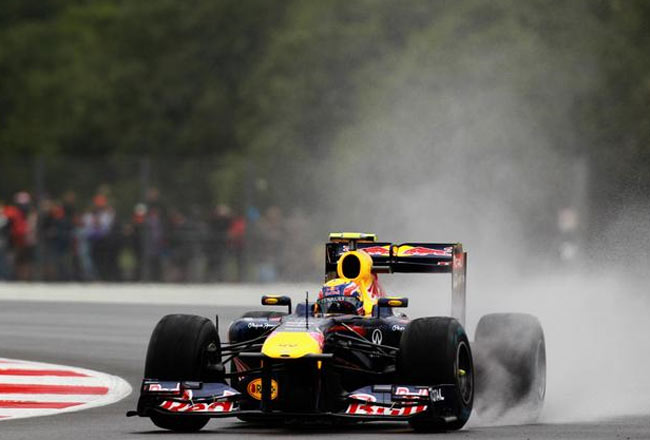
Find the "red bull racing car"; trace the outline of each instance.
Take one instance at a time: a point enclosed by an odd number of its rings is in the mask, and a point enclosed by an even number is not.
[[[532,421],[541,411],[545,390],[545,354],[544,335],[537,319],[526,314],[490,314],[479,321],[475,340],[471,345],[464,328],[467,255],[459,243],[378,243],[374,234],[334,233],[326,245],[326,280],[315,302],[303,301],[294,306],[288,296],[262,296],[262,305],[287,307],[286,313],[277,310],[248,312],[229,326],[227,343],[221,343],[215,324],[207,318],[191,315],[166,315],[153,330],[146,357],[145,374],[136,411],[131,411],[126,415],[148,417],[159,427],[175,431],[198,431],[213,417],[236,417],[247,422],[317,422],[406,421],[416,430],[435,431],[461,429],[475,409],[486,415],[496,416],[516,407]],[[396,310],[408,306],[408,298],[388,296],[379,282],[378,273],[451,273],[452,315],[411,319]]]

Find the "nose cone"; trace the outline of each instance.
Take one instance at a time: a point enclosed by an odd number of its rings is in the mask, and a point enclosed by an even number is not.
[[[262,353],[268,357],[282,359],[297,359],[312,354],[322,354],[323,342],[323,334],[315,332],[294,332],[280,331],[269,336],[264,343],[262,349]]]

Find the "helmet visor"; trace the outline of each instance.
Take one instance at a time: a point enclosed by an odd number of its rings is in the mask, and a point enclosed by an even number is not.
[[[357,296],[333,295],[331,296],[327,296],[318,300],[319,310],[324,314],[358,314],[358,312],[362,307],[362,302]]]

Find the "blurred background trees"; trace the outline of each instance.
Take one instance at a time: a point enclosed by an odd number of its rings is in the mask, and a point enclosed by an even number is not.
[[[69,188],[91,197],[100,183],[111,183],[116,207],[128,216],[133,205],[145,199],[144,185],[156,185],[170,202],[187,210],[195,204],[227,204],[253,220],[268,207],[302,211],[315,235],[332,228],[371,229],[397,235],[402,231],[426,235],[436,227],[445,232],[426,239],[465,236],[465,229],[491,226],[469,240],[478,247],[499,242],[485,237],[488,229],[524,242],[523,253],[546,246],[557,232],[557,213],[568,207],[581,215],[581,239],[588,244],[610,231],[625,207],[647,208],[650,177],[650,6],[645,0],[468,1],[238,1],[6,0],[0,13],[0,197],[9,202],[12,194],[22,189],[58,197]]]

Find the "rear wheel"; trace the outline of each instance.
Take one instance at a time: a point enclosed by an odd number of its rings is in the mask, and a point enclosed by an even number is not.
[[[417,431],[438,431],[459,429],[467,422],[472,410],[474,391],[474,376],[472,355],[468,339],[461,324],[453,318],[443,317],[430,317],[416,319],[410,322],[401,337],[398,367],[400,378],[405,384],[424,385],[456,384],[455,404],[448,409],[449,414],[442,414],[440,419],[434,419],[428,413],[419,418],[411,420],[410,425]]]
[[[151,336],[147,353],[145,365],[145,377],[151,379],[178,381],[197,381],[220,380],[207,368],[210,364],[214,365],[221,362],[220,341],[215,326],[209,319],[194,315],[173,314],[163,317],[156,326]],[[174,431],[185,432],[198,431],[208,423],[210,417],[196,416],[179,416],[164,414],[153,414],[150,419],[158,427]]]
[[[481,318],[476,328],[477,370],[477,412],[485,420],[504,418],[517,422],[530,423],[537,421],[543,407],[546,384],[546,354],[544,333],[538,319],[532,315],[515,313],[499,313],[486,315]]]

